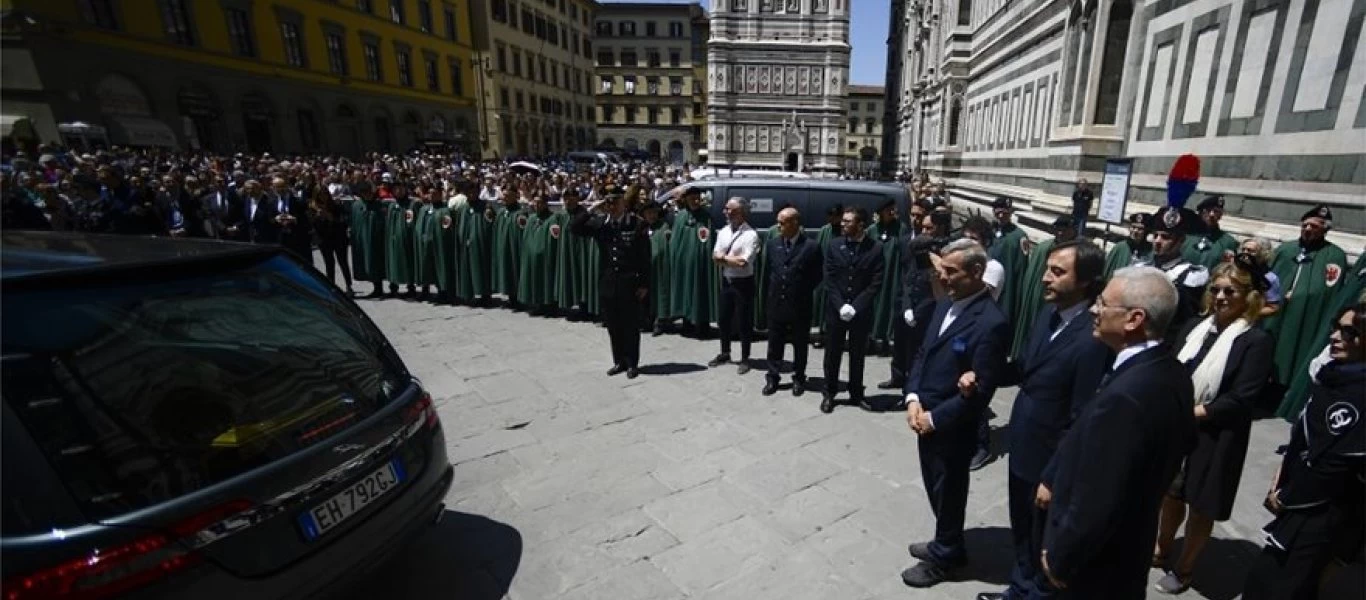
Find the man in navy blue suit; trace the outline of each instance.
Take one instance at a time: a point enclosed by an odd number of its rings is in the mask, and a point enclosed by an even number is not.
[[[1105,253],[1089,241],[1073,240],[1055,246],[1048,252],[1042,283],[1046,306],[1036,318],[1022,357],[1015,365],[1020,388],[1013,403],[1009,429],[1010,446],[1008,491],[1011,528],[1016,561],[1011,573],[1009,589],[1002,593],[980,593],[977,600],[1047,598],[1052,592],[1039,568],[1044,514],[1035,507],[1036,491],[1043,471],[1063,437],[1081,410],[1092,398],[1111,359],[1111,351],[1093,336],[1094,317],[1090,313],[1091,304],[1104,287]],[[1034,286],[1039,282],[1023,282]]]
[[[774,395],[778,388],[785,344],[792,344],[794,356],[792,394],[799,397],[805,391],[807,358],[813,294],[822,277],[822,260],[820,244],[803,236],[799,213],[796,208],[788,207],[779,211],[777,219],[780,234],[770,238],[764,253],[768,258],[767,295],[768,340],[766,385],[761,392],[766,396]]]
[[[1117,354],[1094,399],[1085,405],[1044,471],[1036,495],[1036,506],[1047,509],[1040,560],[1041,570],[1058,598],[1138,600],[1144,598],[1157,531],[1160,502],[1194,440],[1193,387],[1189,372],[1161,342],[1177,311],[1178,292],[1162,271],[1151,267],[1139,266],[1117,270],[1092,307],[1095,337]]]
[[[980,418],[1005,373],[1010,331],[1008,321],[991,297],[982,278],[989,260],[983,247],[970,239],[960,239],[943,247],[937,271],[941,286],[947,291],[947,297],[937,302],[905,388],[908,426],[919,436],[920,469],[936,523],[934,540],[910,545],[911,554],[922,561],[902,573],[904,583],[914,587],[928,587],[949,579],[967,561],[963,529],[969,481],[969,467],[976,449],[976,432]],[[970,373],[973,380],[972,393],[962,394],[959,381]]]

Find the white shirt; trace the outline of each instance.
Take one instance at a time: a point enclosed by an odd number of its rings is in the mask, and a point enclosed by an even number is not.
[[[739,278],[752,277],[754,273],[754,265],[759,249],[759,240],[756,231],[747,223],[743,223],[737,229],[728,224],[718,234],[714,251],[714,257],[719,258],[728,256],[742,258],[747,262],[743,267],[736,267],[726,266],[722,268],[722,275],[728,278]]]
[[[1118,370],[1127,361],[1142,352],[1157,346],[1161,344],[1161,340],[1148,340],[1148,341],[1126,347],[1117,354],[1111,368],[1112,373]]]
[[[983,275],[983,280],[987,285],[993,300],[999,300],[1005,277],[1005,272],[1002,264],[990,258]]]
[[[1070,323],[1074,319],[1090,308],[1091,302],[1084,301],[1059,312],[1061,321],[1059,325],[1050,335],[1050,341],[1053,341],[1061,331],[1065,329]]]
[[[257,209],[259,202],[259,197],[249,197],[249,209],[248,213],[249,221],[254,220],[254,215]]]
[[[973,294],[965,298],[953,301],[944,318],[939,331],[937,335],[942,335],[963,311],[968,304],[984,293],[988,292],[988,287],[984,288]]]

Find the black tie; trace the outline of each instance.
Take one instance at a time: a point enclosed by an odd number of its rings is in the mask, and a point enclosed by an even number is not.
[[[1113,374],[1113,371],[1111,367],[1107,367],[1103,375],[1102,379],[1098,388],[1098,390],[1103,389],[1106,387],[1112,378]]]
[[[1049,322],[1049,331],[1052,333],[1056,333],[1062,324],[1062,318],[1060,312],[1055,311],[1051,316]]]

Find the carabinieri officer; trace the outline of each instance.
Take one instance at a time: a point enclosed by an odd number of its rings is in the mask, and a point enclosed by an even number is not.
[[[569,227],[574,234],[594,239],[600,248],[599,294],[604,322],[608,329],[614,365],[606,372],[610,377],[625,371],[628,378],[637,378],[640,349],[640,326],[644,299],[648,296],[650,284],[651,256],[650,240],[643,220],[628,211],[625,193],[615,185],[603,189],[604,198],[576,216]]]

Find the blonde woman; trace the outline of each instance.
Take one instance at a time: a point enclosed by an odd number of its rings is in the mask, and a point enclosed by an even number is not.
[[[1267,286],[1264,267],[1241,257],[1217,267],[1204,295],[1204,318],[1196,319],[1176,339],[1177,358],[1191,371],[1195,394],[1194,414],[1198,425],[1193,447],[1163,500],[1153,566],[1164,569],[1179,525],[1186,522],[1184,543],[1179,557],[1154,587],[1164,594],[1179,594],[1191,586],[1194,566],[1212,531],[1213,523],[1230,518],[1249,441],[1253,407],[1269,381],[1275,340],[1256,325],[1262,314]]]

